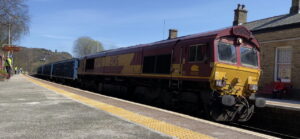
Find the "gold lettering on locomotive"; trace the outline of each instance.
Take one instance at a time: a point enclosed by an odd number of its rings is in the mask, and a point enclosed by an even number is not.
[[[195,65],[192,65],[190,70],[193,72],[198,72],[199,70],[199,66]]]
[[[110,60],[110,64],[113,66],[117,66],[118,64],[118,56],[111,56]]]

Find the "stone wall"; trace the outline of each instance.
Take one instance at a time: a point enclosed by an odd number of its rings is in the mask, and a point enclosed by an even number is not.
[[[293,86],[293,88],[298,89],[300,89],[300,28],[296,28],[292,29],[287,29],[279,31],[275,31],[266,33],[254,34],[256,38],[257,38],[261,45],[261,65],[263,72],[260,82],[260,86],[264,86],[265,85],[273,82],[274,80],[275,61],[276,49],[278,47],[292,47],[292,57],[291,82]]]

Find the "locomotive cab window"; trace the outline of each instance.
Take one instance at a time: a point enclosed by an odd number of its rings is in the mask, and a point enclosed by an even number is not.
[[[234,45],[221,42],[218,45],[218,57],[220,61],[231,63],[237,63],[237,60],[236,49]]]
[[[241,55],[240,53],[241,57],[241,61],[242,65],[248,66],[252,66],[257,67],[258,65],[258,59],[257,50],[253,48],[241,47],[240,49]]]
[[[95,59],[88,59],[87,58],[86,63],[85,69],[88,70],[93,70],[94,69],[94,65]]]
[[[197,44],[199,45],[194,45],[190,46],[189,51],[189,60],[190,62],[203,61],[205,57],[205,50],[207,46],[208,45],[202,44]]]

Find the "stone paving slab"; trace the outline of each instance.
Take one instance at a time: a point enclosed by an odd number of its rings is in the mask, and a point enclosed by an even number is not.
[[[44,138],[42,139],[51,138],[123,138],[153,138],[157,139],[164,138],[170,138],[170,137],[135,124],[115,117],[105,112],[82,104],[55,93],[42,87],[36,85],[19,77],[21,75],[15,75],[9,81],[0,82],[0,138]]]

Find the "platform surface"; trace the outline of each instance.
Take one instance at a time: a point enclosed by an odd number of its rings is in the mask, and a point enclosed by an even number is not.
[[[105,112],[82,104],[34,84],[30,82],[18,75],[12,77],[9,81],[0,82],[0,138],[26,138],[31,139],[35,138],[39,139],[52,138],[105,138],[109,139],[114,138],[121,138],[119,139],[128,138],[170,138],[170,137],[157,132],[153,131],[113,116]]]
[[[0,138],[153,138],[157,139],[162,138],[215,138],[234,139],[247,138],[251,139],[262,138],[274,138],[270,136],[220,124],[160,109],[113,98],[57,84],[44,81],[27,76],[21,75],[15,75],[8,81],[0,82]]]
[[[275,107],[281,109],[285,109],[297,111],[300,111],[300,101],[292,100],[282,99],[278,99],[264,98],[266,99],[266,103],[267,107]]]

